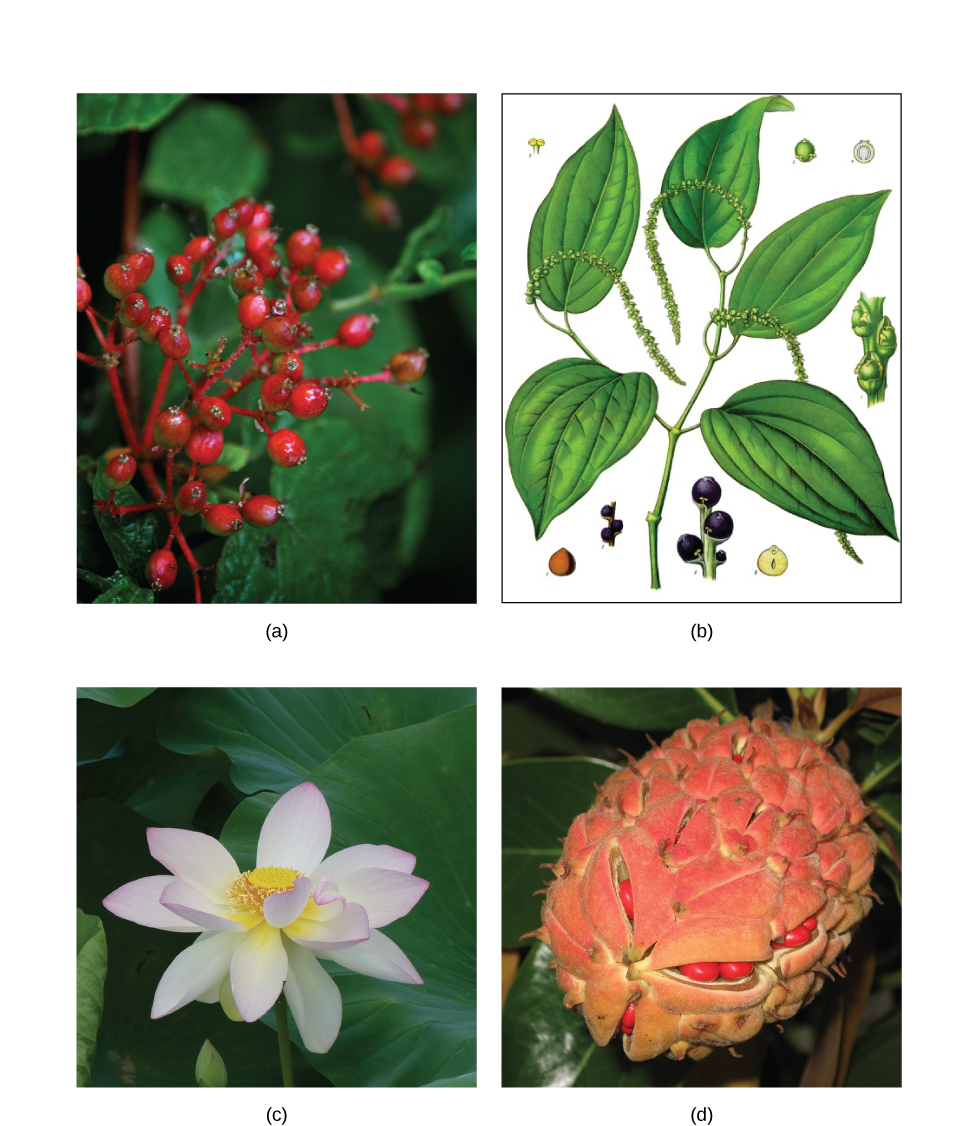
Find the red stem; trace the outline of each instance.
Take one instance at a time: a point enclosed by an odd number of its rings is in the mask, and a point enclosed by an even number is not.
[[[113,396],[125,439],[134,454],[138,457],[140,453],[140,446],[131,422],[128,411],[122,393],[118,377],[117,368],[113,366],[106,369],[106,372]]]
[[[162,403],[165,396],[174,360],[167,358],[162,367],[156,389],[143,432],[143,448],[148,451],[152,445],[153,429],[154,420],[162,408]]]

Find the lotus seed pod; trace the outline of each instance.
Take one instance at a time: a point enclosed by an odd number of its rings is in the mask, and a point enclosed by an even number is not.
[[[788,560],[786,554],[775,545],[762,552],[759,557],[757,563],[758,569],[764,574],[772,576],[782,575],[788,567]]]
[[[630,1060],[703,1058],[715,1047],[730,1047],[753,1037],[766,1023],[783,1022],[812,1000],[850,941],[853,928],[869,910],[876,841],[856,782],[823,747],[764,720],[741,717],[729,723],[696,720],[605,781],[592,807],[572,822],[542,910],[542,926],[533,934],[550,946],[565,1006],[580,1011],[598,1046],[618,1036]]]
[[[806,164],[816,157],[815,146],[807,139],[805,138],[795,145],[795,155],[798,160]]]
[[[889,318],[885,316],[878,331],[876,339],[876,352],[881,359],[886,362],[897,350],[897,340],[894,328]]]
[[[574,556],[565,548],[562,548],[553,553],[549,560],[549,569],[552,574],[562,577],[570,575],[575,571],[576,563]]]

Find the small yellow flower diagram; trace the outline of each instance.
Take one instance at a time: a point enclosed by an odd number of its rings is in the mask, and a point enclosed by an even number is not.
[[[545,145],[544,139],[540,138],[530,138],[528,143],[533,149],[535,154],[539,154],[541,147]]]

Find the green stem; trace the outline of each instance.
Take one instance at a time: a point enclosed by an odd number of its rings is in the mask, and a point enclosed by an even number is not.
[[[568,311],[564,310],[564,317],[566,325],[565,331],[586,354],[588,356],[596,362],[600,363],[596,356],[586,347],[571,328],[568,319]]]
[[[534,307],[541,320],[550,327],[562,333],[571,337],[581,350],[595,362],[600,363],[599,359],[588,349],[569,326],[568,317],[568,313],[564,311],[567,327],[565,328],[551,321],[543,315],[539,307],[538,302],[533,302]]]
[[[442,276],[436,282],[394,283],[384,287],[372,286],[362,293],[349,297],[331,301],[330,308],[332,312],[341,312],[357,308],[368,302],[376,303],[384,299],[391,301],[415,300],[433,295],[459,284],[476,279],[478,270],[473,268],[459,270]]]
[[[291,1047],[288,1026],[286,1001],[283,990],[275,1005],[275,1011],[281,1067],[284,1087],[295,1087],[291,1055]]]

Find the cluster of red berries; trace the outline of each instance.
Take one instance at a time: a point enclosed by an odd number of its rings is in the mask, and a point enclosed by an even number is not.
[[[96,500],[96,507],[110,517],[161,508],[171,523],[166,547],[150,556],[146,573],[153,591],[169,588],[177,577],[176,559],[171,549],[174,538],[189,562],[200,602],[199,568],[178,525],[181,517],[200,515],[208,532],[225,537],[245,526],[268,528],[284,514],[284,506],[275,496],[242,494],[238,503],[208,503],[207,487],[199,475],[221,458],[225,430],[235,413],[251,417],[267,436],[267,454],[277,465],[288,468],[306,464],[305,442],[294,430],[270,428],[279,413],[286,410],[299,420],[313,418],[324,412],[335,389],[343,390],[365,409],[353,390],[361,381],[412,383],[425,372],[427,353],[421,348],[395,354],[381,373],[314,379],[304,373],[303,353],[331,346],[356,349],[371,340],[378,318],[364,312],[344,319],[333,339],[303,344],[313,331],[300,317],[318,305],[324,291],[345,278],[351,260],[343,248],[323,248],[317,229],[312,226],[291,233],[281,254],[276,244],[280,232],[272,227],[272,207],[245,196],[213,215],[209,234],[191,239],[182,252],[166,259],[165,273],[178,290],[179,310],[176,322],[166,306],[153,307],[139,290],[153,273],[154,255],[147,247],[108,266],[103,277],[106,290],[116,299],[115,315],[103,332],[90,305],[92,293],[78,263],[78,311],[85,311],[104,351],[99,359],[78,353],[81,360],[106,369],[128,446],[109,460],[102,471],[109,490],[108,501]],[[237,313],[242,339],[229,357],[222,357],[226,339],[201,364],[187,361],[192,344],[184,322],[207,281],[226,277],[238,299]],[[150,413],[140,437],[116,375],[122,351],[137,339],[157,345],[165,358]],[[156,500],[151,505],[117,506],[114,491],[130,484],[139,469]],[[179,368],[189,388],[184,401],[161,410],[173,365]],[[258,408],[242,408],[229,402],[244,386],[261,380]],[[241,379],[228,378],[229,368],[247,352],[251,365]],[[166,457],[166,488],[157,481],[152,460]],[[189,470],[173,463],[180,449],[190,461]],[[272,299],[265,291],[274,282],[282,296]],[[174,473],[188,477],[174,493]],[[218,380],[227,386],[215,393]]]

